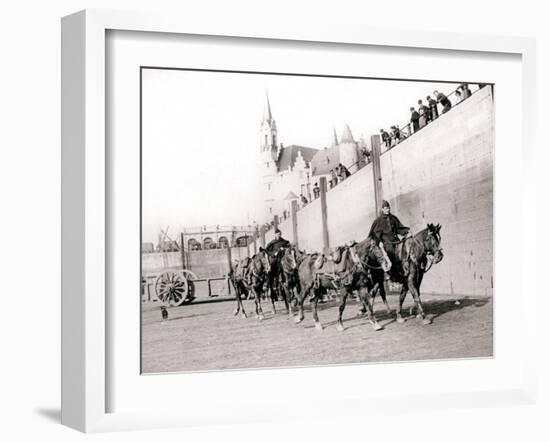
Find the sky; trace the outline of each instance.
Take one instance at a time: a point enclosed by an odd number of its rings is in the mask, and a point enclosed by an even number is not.
[[[394,124],[404,125],[409,119],[409,108],[435,90],[451,93],[458,83],[438,83],[385,80],[302,77],[279,75],[144,69],[142,75],[142,208],[143,241],[156,242],[159,229],[169,227],[173,238],[182,227],[209,225],[247,225],[252,223],[260,212],[258,162],[260,139],[259,132],[268,93],[273,117],[277,124],[279,139],[284,145],[296,144],[316,148],[329,146],[334,127],[339,138],[345,124],[349,125],[356,140],[362,137],[367,138]]]

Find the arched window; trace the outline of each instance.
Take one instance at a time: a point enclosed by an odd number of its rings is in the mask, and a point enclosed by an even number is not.
[[[218,240],[219,247],[222,248],[227,248],[229,244],[227,237],[223,236],[221,236]]]
[[[205,250],[208,249],[212,248],[213,241],[212,238],[208,237],[203,240],[203,245]]]
[[[201,249],[201,245],[200,244],[196,239],[192,238],[188,240],[188,250],[191,251],[199,250]]]
[[[246,247],[248,244],[248,237],[246,236],[240,236],[242,237],[238,237],[235,242],[238,248],[239,247]]]

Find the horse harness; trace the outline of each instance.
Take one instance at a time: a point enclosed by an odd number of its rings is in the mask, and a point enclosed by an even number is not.
[[[324,254],[320,254],[314,261],[313,267],[315,275],[314,282],[314,286],[318,289],[321,285],[321,278],[327,278],[330,282],[335,290],[338,290],[343,286],[351,284],[354,274],[358,271],[364,271],[364,266],[353,247],[345,246],[344,250],[340,252],[340,258],[335,260],[333,255],[325,256]],[[337,270],[337,265],[341,263],[345,265],[348,252],[350,255],[354,266],[350,269],[341,271]],[[324,267],[326,271],[321,271]]]
[[[391,244],[398,245],[402,245],[403,248],[406,244],[406,240],[410,238],[417,246],[423,250],[423,251],[420,257],[425,254],[428,261],[429,261],[429,265],[423,270],[425,275],[431,268],[433,264],[433,254],[429,251],[426,250],[424,246],[416,237],[412,236],[413,237],[406,237],[397,241],[390,241]],[[412,249],[413,248],[409,246],[407,250],[407,255],[405,260],[410,261],[410,260],[415,261],[417,257],[414,256],[414,252],[411,253]],[[400,259],[403,261],[402,253],[402,249],[401,247]],[[397,252],[395,255],[398,256]]]

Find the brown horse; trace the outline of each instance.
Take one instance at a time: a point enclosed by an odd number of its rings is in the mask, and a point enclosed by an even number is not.
[[[405,322],[401,314],[402,306],[408,291],[410,291],[415,303],[418,319],[422,319],[423,324],[430,324],[431,320],[426,317],[420,297],[420,287],[425,273],[430,269],[431,265],[439,263],[443,258],[440,233],[441,225],[428,224],[427,227],[412,237],[408,237],[396,244],[396,259],[390,277],[392,281],[402,284],[396,316],[399,323]],[[384,283],[384,271],[376,268],[372,273],[372,277],[377,289],[371,291],[370,305],[372,306],[377,292],[379,292],[388,310],[390,306],[387,304]]]
[[[298,297],[299,313],[295,320],[298,324],[304,319],[303,304],[309,293],[313,292],[313,317],[317,330],[323,330],[318,316],[317,308],[320,297],[329,289],[335,289],[340,291],[341,297],[337,327],[339,331],[344,331],[342,317],[348,295],[354,290],[358,291],[360,299],[364,307],[369,313],[368,319],[376,331],[382,329],[375,317],[368,302],[369,287],[367,271],[363,262],[370,257],[375,257],[377,264],[385,270],[390,270],[389,262],[384,254],[375,241],[368,239],[361,243],[349,245],[337,248],[331,263],[322,255],[316,254],[306,255],[299,266],[298,271],[301,290]],[[357,252],[359,248],[361,255]]]
[[[279,266],[280,268],[279,281],[280,287],[280,291],[283,295],[287,312],[289,318],[293,316],[292,303],[297,301],[297,295],[301,289],[300,280],[298,270],[300,264],[306,256],[305,252],[301,252],[296,246],[293,246],[282,249],[281,253]]]
[[[237,315],[241,312],[243,318],[246,318],[246,313],[242,301],[242,296],[246,296],[252,289],[254,296],[256,311],[256,318],[262,320],[264,319],[261,303],[261,299],[265,282],[267,281],[267,277],[271,269],[270,259],[265,249],[260,248],[260,251],[251,258],[245,258],[237,262],[231,270],[229,276],[236,294],[237,307],[233,315]]]

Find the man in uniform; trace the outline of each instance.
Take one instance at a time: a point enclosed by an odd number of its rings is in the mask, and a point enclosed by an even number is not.
[[[398,273],[399,271],[399,266],[397,266],[397,259],[395,251],[396,244],[400,242],[399,234],[406,237],[410,235],[410,228],[403,225],[395,215],[391,214],[391,210],[389,202],[385,200],[382,203],[382,214],[376,218],[371,227],[369,234],[370,237],[374,238],[381,243],[381,247],[383,247],[392,263],[392,270]],[[408,274],[408,267],[407,263],[403,263],[403,273],[406,277]]]
[[[291,246],[290,242],[282,237],[280,229],[275,229],[275,238],[269,242],[266,248],[267,253],[273,258],[270,272],[268,276],[268,285],[273,291],[273,284],[276,278],[282,275],[281,260],[282,253],[279,252],[283,249]]]

